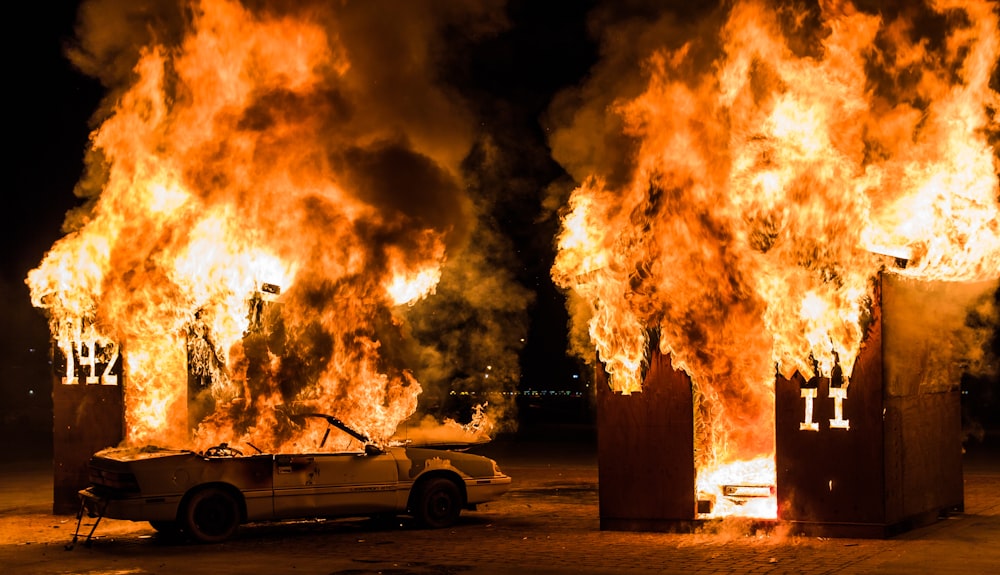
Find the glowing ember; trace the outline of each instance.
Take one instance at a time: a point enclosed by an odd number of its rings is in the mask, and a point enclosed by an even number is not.
[[[573,191],[560,235],[553,279],[577,298],[575,326],[586,329],[614,389],[628,394],[640,390],[645,352],[653,344],[690,375],[695,387],[697,489],[725,501],[722,485],[773,485],[773,391],[775,368],[783,375],[828,376],[838,367],[844,378],[840,401],[848,396],[851,371],[862,342],[874,278],[886,263],[883,253],[910,260],[902,273],[922,279],[982,280],[1000,277],[1000,237],[996,137],[1000,97],[990,82],[1000,51],[995,3],[952,1],[869,14],[844,1],[823,1],[814,10],[742,0],[687,31],[668,16],[648,28],[608,31],[607,60],[575,99],[570,122],[552,137],[554,155],[583,184]],[[633,49],[644,63],[640,76],[622,75]],[[774,517],[774,499],[749,513]],[[747,511],[729,506],[712,515]],[[592,347],[578,352],[592,358]]]
[[[432,26],[401,14],[407,33],[372,33],[383,17],[365,4],[250,7],[234,0],[195,0],[146,16],[165,22],[127,28],[121,38],[149,33],[128,74],[115,75],[109,66],[132,58],[132,47],[105,43],[121,8],[94,2],[83,6],[77,63],[110,83],[109,105],[93,135],[89,171],[79,189],[93,200],[67,221],[72,232],[56,243],[28,279],[34,304],[49,313],[53,337],[72,367],[79,342],[124,350],[126,442],[201,448],[221,442],[250,441],[268,450],[293,445],[316,447],[324,430],[306,429],[285,416],[289,410],[331,413],[377,440],[387,440],[416,409],[421,386],[406,360],[420,355],[417,365],[443,379],[450,375],[431,359],[403,345],[406,308],[435,292],[447,260],[483,258],[474,248],[462,252],[471,230],[469,199],[463,196],[459,165],[471,145],[470,119],[450,94],[428,83],[426,35]],[[489,24],[485,9],[472,6],[436,16],[463,20],[471,29]],[[387,38],[407,64],[383,63]],[[474,348],[493,348],[485,335]],[[405,107],[391,100],[406,91]],[[471,267],[458,277],[477,278]]]
[[[776,474],[773,457],[764,456],[750,461],[737,461],[708,470],[704,470],[699,474],[696,487],[698,499],[711,502],[711,510],[701,514],[704,518],[736,516],[741,517],[772,518],[777,516],[777,502],[774,483]]]

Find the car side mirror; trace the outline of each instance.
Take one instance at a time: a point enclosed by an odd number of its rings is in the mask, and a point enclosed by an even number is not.
[[[366,444],[364,449],[365,455],[371,456],[384,454],[384,450],[373,444]]]

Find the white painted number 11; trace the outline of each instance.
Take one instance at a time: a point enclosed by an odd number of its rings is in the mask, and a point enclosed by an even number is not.
[[[834,400],[834,418],[829,420],[830,429],[839,429],[850,430],[850,421],[843,418],[843,403],[847,398],[847,386],[837,387],[830,386],[828,392],[828,397]],[[818,392],[818,388],[800,388],[800,397],[805,400],[805,404],[804,421],[800,422],[799,430],[819,431],[819,424],[814,421],[814,407]]]

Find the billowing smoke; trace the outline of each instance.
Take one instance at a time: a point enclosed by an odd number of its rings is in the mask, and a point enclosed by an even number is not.
[[[200,424],[196,443],[247,437],[276,446],[295,440],[296,426],[273,414],[295,403],[336,415],[375,438],[386,439],[417,410],[422,391],[430,399],[423,408],[443,418],[453,406],[436,405],[454,389],[472,393],[493,419],[504,420],[508,393],[519,380],[517,354],[524,337],[528,294],[505,269],[507,245],[488,217],[491,199],[470,175],[467,157],[482,138],[468,102],[441,80],[440,64],[450,49],[446,38],[467,43],[495,34],[506,25],[499,2],[238,2],[234,0],[149,1],[95,0],[81,5],[76,40],[67,53],[79,69],[102,80],[108,95],[95,115],[85,174],[75,191],[87,203],[67,216],[64,236],[28,278],[34,304],[48,311],[56,344],[72,355],[72,341],[121,343],[125,351],[127,378],[126,405],[129,442],[184,443],[189,426]],[[188,369],[206,387],[190,415],[184,407]]]

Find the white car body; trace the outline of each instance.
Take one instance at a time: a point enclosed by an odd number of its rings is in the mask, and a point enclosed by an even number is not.
[[[148,521],[161,531],[183,531],[201,542],[223,541],[234,535],[240,523],[298,518],[369,516],[410,514],[426,527],[444,527],[455,523],[462,508],[474,509],[476,505],[497,499],[508,490],[512,479],[500,471],[494,459],[450,450],[395,445],[382,449],[366,444],[363,451],[244,455],[224,444],[201,454],[185,450],[155,448],[110,448],[94,454],[89,463],[91,486],[79,492],[88,515],[138,521]],[[330,417],[332,425],[341,423]]]

